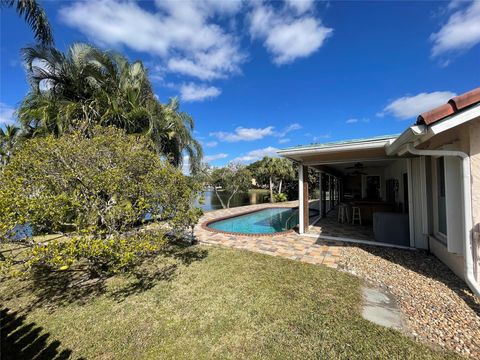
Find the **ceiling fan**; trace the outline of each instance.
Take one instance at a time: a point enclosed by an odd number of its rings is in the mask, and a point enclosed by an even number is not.
[[[345,168],[348,170],[354,170],[347,173],[348,176],[367,175],[367,173],[363,172],[364,166],[362,163],[358,162],[352,166]]]

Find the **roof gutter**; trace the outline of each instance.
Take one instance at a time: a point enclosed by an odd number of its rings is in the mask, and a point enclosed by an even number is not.
[[[391,139],[381,139],[383,140],[369,141],[360,143],[350,144],[343,144],[328,146],[322,146],[305,148],[295,149],[289,149],[281,150],[277,151],[278,154],[285,157],[291,156],[302,155],[311,155],[315,154],[324,153],[338,152],[380,148],[392,143]]]
[[[415,148],[413,144],[407,144],[406,151],[414,155],[425,156],[445,156],[458,157],[462,160],[463,186],[462,191],[463,197],[464,233],[463,245],[464,253],[464,269],[465,281],[474,294],[478,297],[480,297],[480,288],[478,283],[475,278],[474,272],[472,244],[472,229],[473,225],[472,218],[472,205],[470,177],[470,157],[465,153],[460,151],[440,150],[420,150]]]
[[[422,125],[415,125],[408,128],[391,144],[386,146],[386,154],[389,156],[398,154],[402,152],[401,150],[404,145],[413,142],[417,139],[425,135],[428,131],[426,126]]]

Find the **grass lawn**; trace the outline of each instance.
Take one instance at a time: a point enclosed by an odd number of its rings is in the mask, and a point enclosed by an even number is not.
[[[14,339],[36,327],[43,328],[33,335],[44,338],[37,348],[50,344],[51,348],[66,355],[70,352],[73,358],[100,359],[225,359],[229,358],[242,359],[356,359],[455,358],[452,354],[435,351],[394,331],[369,323],[360,316],[360,281],[356,278],[332,269],[249,252],[214,247],[195,246],[181,249],[172,249],[169,253],[150,260],[138,270],[137,276],[116,276],[102,283],[88,281],[73,286],[71,282],[80,281],[75,273],[63,273],[60,280],[39,275],[35,280],[8,280],[0,283],[0,300],[4,307],[18,312],[16,324],[4,329],[2,355],[7,357],[15,351]],[[19,318],[22,313],[27,314],[25,319]]]

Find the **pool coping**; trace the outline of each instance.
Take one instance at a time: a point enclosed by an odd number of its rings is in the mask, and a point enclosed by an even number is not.
[[[287,234],[292,233],[296,233],[294,228],[287,230],[278,232],[270,233],[250,233],[230,232],[214,229],[207,226],[214,222],[216,222],[249,214],[272,208],[273,207],[264,207],[257,209],[243,212],[228,216],[218,217],[220,218],[211,219],[206,221],[201,224],[201,228],[210,232],[224,234],[241,236],[256,237],[262,236],[263,237],[268,237]],[[299,207],[278,206],[274,208],[290,209],[294,209]]]

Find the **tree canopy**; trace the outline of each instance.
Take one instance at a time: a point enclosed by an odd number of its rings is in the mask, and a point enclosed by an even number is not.
[[[17,126],[13,125],[7,125],[4,129],[0,128],[0,165],[5,166],[9,161],[18,143],[20,137],[21,131]]]
[[[21,104],[18,113],[19,119],[26,136],[33,137],[51,134],[58,136],[78,130],[88,137],[95,126],[114,126],[122,129],[131,134],[144,134],[150,137],[158,154],[164,156],[175,166],[181,166],[184,152],[188,154],[192,173],[196,171],[200,165],[203,153],[200,143],[193,137],[194,122],[190,116],[180,110],[178,100],[172,99],[166,104],[162,104],[155,95],[146,70],[141,61],[131,63],[123,55],[101,50],[85,43],[75,43],[64,53],[52,47],[36,46],[23,49],[23,54],[31,89]]]
[[[263,159],[250,165],[249,168],[254,169],[254,173],[257,178],[257,181],[261,183],[267,183],[270,191],[270,201],[274,202],[274,188],[276,182],[277,193],[279,196],[282,192],[282,187],[284,182],[295,178],[295,172],[291,161],[284,158],[264,157]]]
[[[251,173],[244,165],[232,163],[228,165],[220,168],[215,168],[205,173],[208,175],[204,177],[204,181],[213,187],[218,198],[223,208],[229,208],[232,199],[238,192],[248,191],[251,185],[252,175]],[[227,202],[225,203],[220,196],[219,190],[225,191],[228,195]]]
[[[28,223],[36,233],[53,232],[71,236],[68,241],[54,242],[43,244],[32,243],[33,249],[28,264],[40,264],[54,267],[69,266],[77,260],[88,260],[95,271],[116,270],[129,266],[140,254],[150,253],[160,246],[164,237],[160,234],[150,237],[141,232],[134,231],[146,216],[165,219],[173,230],[189,230],[198,219],[200,211],[191,207],[198,190],[180,171],[158,157],[153,150],[153,143],[143,136],[131,135],[113,127],[93,127],[91,137],[86,137],[78,131],[57,138],[52,135],[32,139],[24,143],[0,174],[0,240],[8,240],[14,228]]]

